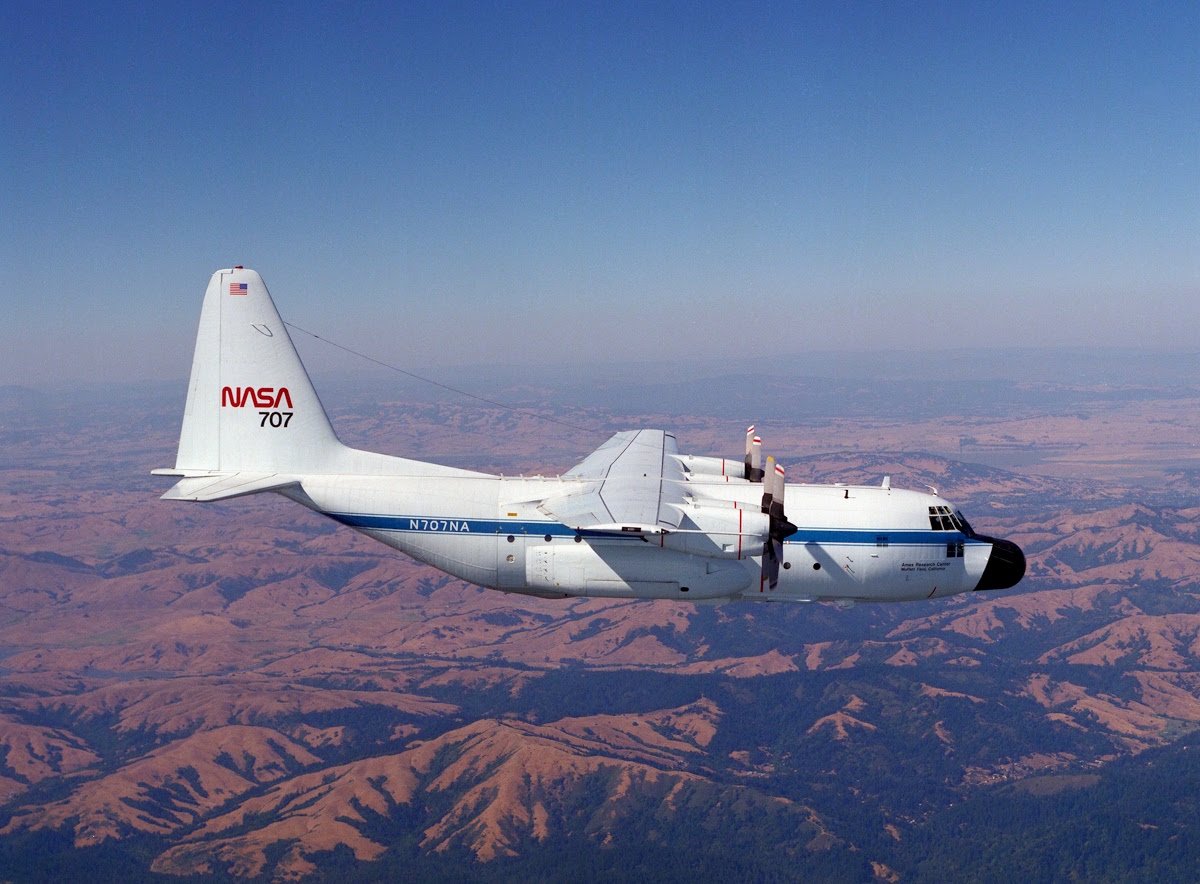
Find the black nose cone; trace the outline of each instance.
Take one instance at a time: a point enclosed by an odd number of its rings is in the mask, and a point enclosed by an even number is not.
[[[1026,568],[1026,559],[1020,548],[1013,542],[1001,539],[987,538],[993,545],[986,567],[974,591],[1005,589],[1016,585],[1023,578]]]

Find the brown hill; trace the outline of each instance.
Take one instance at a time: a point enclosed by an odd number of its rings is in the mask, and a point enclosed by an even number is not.
[[[1180,671],[1196,671],[1200,666],[1200,614],[1145,615],[1139,614],[1128,616],[1043,654],[1039,662],[1062,660],[1076,664],[1107,666],[1123,666],[1135,665],[1140,668]]]
[[[145,731],[169,737],[232,724],[262,724],[285,718],[377,706],[417,716],[436,716],[454,713],[457,707],[417,695],[378,691],[327,689],[248,674],[217,679],[186,677],[167,680],[140,679],[120,682],[75,695],[48,699],[41,698],[17,701],[17,705],[35,713],[45,710],[61,710],[84,719],[115,715],[115,732]]]
[[[1115,617],[1140,615],[1140,610],[1125,598],[1123,588],[1116,586],[1093,586],[1076,589],[1016,592],[986,596],[973,596],[966,602],[951,601],[940,610],[926,616],[906,620],[888,632],[888,638],[899,640],[930,631],[953,634],[989,643],[999,642],[1013,633],[1034,630],[1099,609]]]
[[[136,832],[166,834],[191,825],[235,797],[318,761],[308,750],[275,731],[260,727],[233,726],[201,733],[153,751],[113,773],[82,784],[67,798],[44,805],[20,809],[0,834],[70,826],[77,847],[88,846]]]
[[[26,782],[37,782],[49,777],[67,775],[88,768],[101,760],[80,738],[62,729],[26,724],[10,716],[0,715],[0,757],[3,761],[3,768]]]
[[[269,872],[281,877],[298,877],[313,870],[312,855],[344,844],[360,861],[379,858],[386,846],[367,835],[369,815],[387,816],[395,806],[414,804],[421,792],[452,796],[448,811],[422,823],[421,847],[436,852],[455,846],[468,849],[481,861],[515,855],[520,842],[546,840],[564,825],[562,802],[586,779],[603,785],[603,791],[583,827],[601,840],[630,808],[648,800],[669,818],[698,797],[695,788],[708,784],[703,777],[679,769],[681,756],[700,754],[714,734],[720,711],[708,701],[639,716],[587,716],[538,725],[518,721],[480,720],[398,754],[369,759],[288,779],[207,823],[156,859],[153,870],[178,874],[207,874],[224,867],[236,875],[253,876]],[[707,813],[729,813],[737,803],[743,813],[770,807],[795,813],[801,846],[826,833],[811,812],[741,786],[718,791]],[[276,868],[268,869],[268,849],[279,844],[288,845]]]
[[[1048,676],[1039,674],[1031,677],[1026,684],[1024,692],[1056,716],[1056,720],[1087,729],[1098,726],[1115,735],[1126,749],[1138,750],[1159,744],[1168,722],[1152,708],[1139,700],[1127,700],[1106,692],[1090,692],[1081,686],[1067,681],[1055,681]]]
[[[860,697],[852,695],[841,710],[820,718],[809,727],[806,733],[811,735],[825,731],[831,734],[833,739],[837,741],[845,741],[849,739],[852,730],[877,731],[877,726],[849,713],[863,711],[867,705]]]
[[[1185,511],[1167,508],[1154,508],[1140,504],[1127,504],[1082,514],[1065,514],[1034,532],[1023,533],[1014,538],[1034,550],[1029,559],[1029,574],[1048,577],[1069,585],[1108,583],[1127,585],[1133,582],[1162,582],[1176,588],[1200,585],[1200,548],[1195,543],[1192,520]]]

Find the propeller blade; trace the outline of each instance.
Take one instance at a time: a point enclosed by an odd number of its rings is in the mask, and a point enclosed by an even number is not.
[[[763,482],[764,472],[761,467],[762,449],[762,439],[754,434],[755,426],[751,425],[747,428],[744,478],[752,482]]]
[[[786,476],[784,466],[776,463],[773,456],[768,456],[764,479],[764,492],[762,500],[762,512],[769,515],[769,536],[763,547],[762,564],[760,579],[760,592],[765,587],[773,589],[778,585],[780,567],[784,556],[783,541],[797,532],[798,528],[786,518],[784,503],[786,484]]]
[[[769,539],[763,544],[762,559],[762,565],[760,577],[760,592],[767,587],[774,589],[778,583],[779,573],[779,558],[776,553],[773,542]]]
[[[774,495],[774,480],[775,462],[773,456],[767,456],[767,462],[766,469],[762,476],[763,494],[761,504],[761,513],[770,515],[772,510]]]
[[[797,532],[798,528],[786,518],[785,509],[785,470],[782,465],[773,464],[773,479],[772,498],[769,511],[770,519],[770,530],[771,538],[780,543]]]

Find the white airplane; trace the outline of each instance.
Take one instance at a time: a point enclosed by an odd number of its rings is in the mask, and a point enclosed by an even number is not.
[[[176,465],[152,472],[180,479],[162,498],[208,502],[273,491],[465,581],[500,590],[548,598],[597,597],[715,601],[735,599],[812,602],[902,601],[1013,587],[1025,573],[1025,557],[1014,543],[977,534],[952,504],[935,494],[892,488],[888,477],[879,486],[785,485],[783,468],[768,457],[763,467],[760,439],[748,429],[744,460],[681,455],[672,434],[650,429],[619,432],[561,477],[502,477],[350,448],[339,441],[259,273],[239,266],[212,274],[202,309]]]

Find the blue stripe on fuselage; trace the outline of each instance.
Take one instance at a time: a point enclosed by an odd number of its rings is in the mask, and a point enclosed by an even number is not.
[[[592,534],[585,529],[579,532],[563,524],[549,521],[471,519],[427,516],[357,514],[328,512],[328,516],[343,524],[353,528],[405,533],[550,536],[555,537],[573,537],[577,534],[614,538],[622,536],[615,533]],[[816,544],[876,546],[886,545],[919,546],[923,545],[942,546],[948,543],[984,543],[955,531],[819,528],[803,527],[786,540],[785,544]],[[640,535],[629,534],[629,539],[640,539]]]
[[[404,515],[398,516],[337,513],[329,512],[330,517],[350,527],[408,533],[480,534],[484,535],[507,534],[528,534],[562,536],[574,536],[576,532],[562,524],[554,522],[471,519]]]

